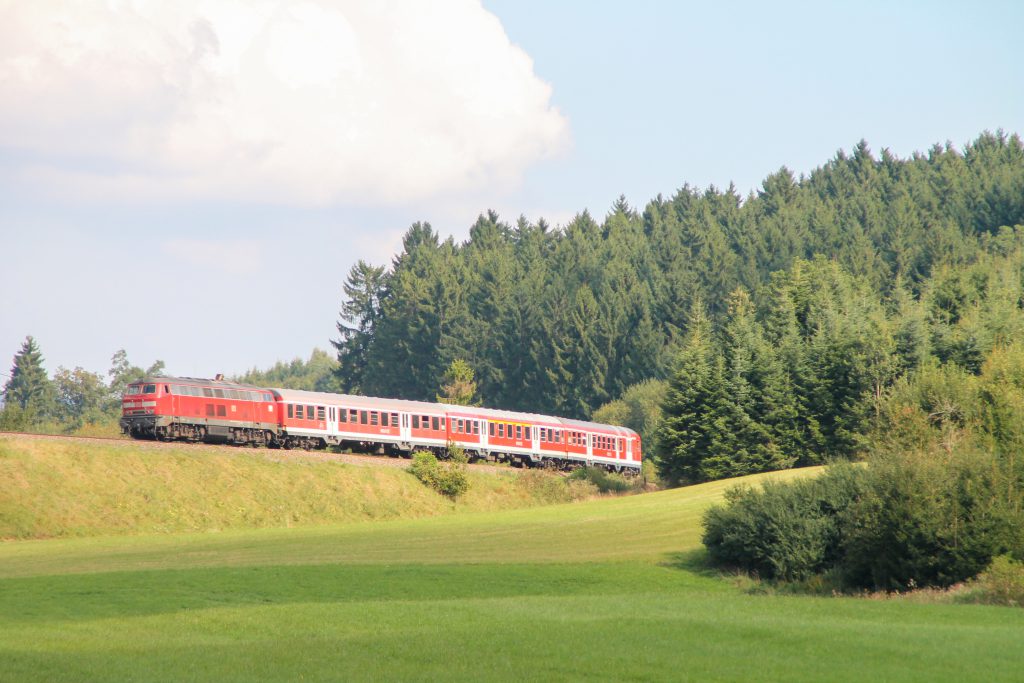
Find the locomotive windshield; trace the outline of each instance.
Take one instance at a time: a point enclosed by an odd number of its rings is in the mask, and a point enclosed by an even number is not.
[[[148,384],[144,386],[143,393],[146,394],[152,394],[156,393],[156,385],[152,384]]]
[[[126,395],[135,395],[140,394],[142,389],[141,385],[131,385],[127,388]]]

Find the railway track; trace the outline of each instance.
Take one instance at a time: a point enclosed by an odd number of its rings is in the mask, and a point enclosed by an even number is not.
[[[390,456],[334,452],[329,450],[312,451],[272,449],[229,445],[139,440],[127,438],[37,434],[24,432],[10,432],[0,431],[0,439],[11,437],[44,440],[101,443],[117,447],[151,449],[202,450],[235,454],[259,455],[271,460],[283,462],[296,461],[327,461],[340,462],[357,466],[384,467],[407,469],[411,464],[410,460]],[[510,471],[509,467],[489,464],[477,463],[468,466],[474,471],[497,473]]]

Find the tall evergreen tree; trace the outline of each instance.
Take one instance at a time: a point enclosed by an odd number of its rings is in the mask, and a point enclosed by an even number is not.
[[[5,405],[12,405],[31,416],[30,419],[47,417],[54,412],[54,391],[53,386],[43,366],[43,357],[35,339],[30,334],[25,340],[20,350],[14,357],[9,379],[6,383],[3,390]]]
[[[721,385],[722,379],[715,355],[711,326],[702,302],[698,300],[691,306],[687,333],[676,361],[662,408],[663,419],[656,435],[655,451],[660,476],[671,483],[690,483],[703,480],[702,461],[712,445],[708,426],[708,412],[716,387]]]

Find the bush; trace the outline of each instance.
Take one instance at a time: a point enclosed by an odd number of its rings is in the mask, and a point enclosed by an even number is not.
[[[944,457],[931,453],[878,454],[870,464],[866,490],[847,523],[844,559],[839,568],[846,584],[854,587],[897,590],[918,586],[946,587],[974,576],[988,565],[992,557],[1017,545],[1015,515],[1000,491],[1004,489],[996,456],[986,453],[957,453]]]
[[[582,467],[573,471],[567,478],[571,481],[587,481],[594,485],[600,493],[623,493],[634,489],[634,484],[623,476],[609,472],[602,468],[594,467]]]
[[[1024,606],[1024,562],[1015,560],[1007,555],[1000,555],[995,558],[987,569],[971,582],[960,600],[964,602],[1010,606]]]
[[[464,452],[459,455],[450,451],[452,457],[451,461],[443,464],[438,462],[437,458],[431,453],[426,451],[418,451],[413,454],[413,462],[408,470],[423,483],[437,492],[454,499],[466,492],[469,487],[469,481],[466,471],[466,457]]]
[[[831,572],[844,588],[894,590],[918,587],[947,587],[976,575],[999,553],[1022,549],[1020,517],[995,455],[978,453],[940,457],[925,453],[875,455],[868,468],[833,464],[819,479],[781,484],[768,483],[760,490],[738,489],[728,492],[725,506],[712,507],[705,515],[703,541],[714,564],[746,570],[768,579],[805,580],[814,575]]]
[[[843,526],[846,516],[863,488],[864,472],[850,465],[835,466],[818,479],[785,484],[766,482],[762,489],[734,488],[726,493],[726,506],[714,506],[705,514],[703,539],[713,563],[723,566],[742,569],[768,579],[803,580],[826,570],[835,564],[842,552],[844,537]]]

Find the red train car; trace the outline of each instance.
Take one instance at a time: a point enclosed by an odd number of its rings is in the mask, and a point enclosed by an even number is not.
[[[279,431],[279,419],[277,405],[271,392],[262,388],[218,380],[165,377],[152,377],[128,386],[122,400],[121,428],[124,432],[140,438],[175,439],[194,441],[223,441],[241,444],[270,445],[276,442]]]

